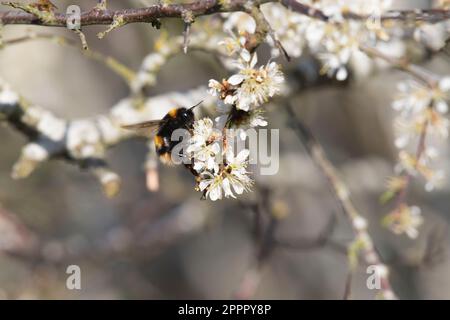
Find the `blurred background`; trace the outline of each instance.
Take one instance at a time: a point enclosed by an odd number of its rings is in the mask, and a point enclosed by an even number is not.
[[[160,166],[160,191],[152,193],[146,189],[144,165],[146,150],[145,140],[128,140],[111,149],[108,155],[109,164],[122,176],[122,190],[115,199],[106,199],[94,177],[63,161],[48,161],[28,179],[16,181],[10,178],[11,167],[18,157],[26,138],[6,125],[0,124],[0,299],[177,299],[225,299],[237,297],[272,299],[342,299],[349,271],[345,247],[353,238],[352,231],[328,184],[287,122],[288,118],[281,102],[268,105],[269,127],[280,129],[280,169],[278,175],[257,177],[254,192],[237,200],[229,199],[216,202],[200,200],[200,194],[193,190],[194,182],[185,168]],[[425,193],[422,183],[416,181],[409,195],[410,203],[421,206],[425,220],[418,239],[396,236],[381,226],[380,220],[392,208],[380,204],[379,198],[385,189],[386,178],[392,174],[397,155],[392,128],[393,113],[390,106],[398,81],[408,76],[398,71],[384,70],[364,78],[353,77],[344,84],[323,80],[308,82],[305,74],[316,67],[312,59],[306,57],[283,64],[289,80],[299,88],[291,102],[298,116],[313,132],[351,190],[354,204],[370,223],[369,230],[384,262],[391,267],[391,281],[395,292],[403,299],[450,299],[450,273],[448,228],[450,200],[448,182],[441,190]],[[45,41],[35,40],[0,49],[0,76],[27,99],[69,120],[105,113],[119,100],[127,96],[130,91],[124,81],[102,65],[81,55],[79,50]],[[136,71],[160,31],[148,25],[133,24],[115,30],[100,41],[95,36],[105,26],[84,28],[91,49],[113,56]],[[209,78],[220,79],[227,74],[208,53],[192,52],[174,57],[160,72],[157,85],[148,92],[150,96],[171,91],[181,91],[207,84]],[[373,298],[377,292],[366,289],[366,266],[361,266],[352,279],[352,299]],[[442,53],[424,60],[423,65],[440,74],[450,74],[449,57]],[[67,290],[66,285],[66,267],[73,264],[81,266],[82,290]],[[5,39],[23,35],[30,26],[6,26],[2,32]],[[260,233],[270,224],[275,224],[274,236],[277,240],[268,248],[263,247],[264,235]],[[61,9],[75,3],[87,11],[96,1],[52,1]],[[262,198],[269,209],[280,213],[273,222],[257,209]],[[141,7],[138,1],[111,1],[110,8]],[[428,7],[430,1],[397,1],[396,5],[403,7]],[[163,20],[163,27],[181,34],[183,25],[173,20]],[[32,27],[37,30],[60,34],[77,39],[66,29]],[[448,173],[450,166],[448,153],[444,148],[442,167]],[[261,47],[261,54],[267,56],[267,47]]]

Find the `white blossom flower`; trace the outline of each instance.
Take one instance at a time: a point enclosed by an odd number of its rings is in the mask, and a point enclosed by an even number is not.
[[[305,26],[308,25],[309,18],[305,16],[292,11],[278,3],[269,3],[261,7],[261,9],[283,47],[291,57],[298,57],[302,54],[305,43],[305,38],[302,36],[298,36],[305,34]],[[268,37],[267,42],[272,46],[272,57],[279,57],[279,50],[273,41],[272,37]]]
[[[227,13],[221,14],[227,18],[223,25],[224,29],[229,32],[236,30],[240,33],[247,32],[252,34],[255,33],[256,27],[256,23],[254,19],[248,14],[243,12],[235,12],[231,13]]]
[[[323,64],[322,72],[327,74],[331,78],[334,74],[337,80],[342,81],[346,80],[348,76],[348,72],[346,66],[345,66],[348,62],[349,57],[344,59],[340,59],[339,55],[334,54],[328,52],[322,53],[318,57],[322,60]]]
[[[423,219],[421,215],[421,209],[416,206],[408,206],[403,204],[395,210],[389,214],[383,219],[383,223],[389,227],[394,233],[399,234],[405,234],[411,238],[417,238],[418,234],[418,227],[423,224]]]
[[[402,112],[404,114],[416,113],[422,111],[429,105],[431,100],[431,96],[426,88],[425,88],[418,83],[414,81],[407,81],[401,82],[397,85],[399,92],[392,103],[392,107],[394,110]]]
[[[216,142],[215,142],[205,146],[197,150],[193,153],[192,157],[194,160],[194,164],[193,169],[199,173],[200,173],[206,170],[210,170],[215,172],[219,172],[219,166],[216,159],[219,154],[221,150],[220,145]]]
[[[234,104],[237,98],[234,94],[235,90],[229,81],[223,79],[222,83],[221,83],[213,79],[210,79],[209,82],[208,87],[210,88],[208,91],[211,95],[220,98],[219,102],[222,104],[226,104],[230,105]]]
[[[436,52],[442,49],[446,44],[447,34],[447,23],[443,22],[444,23],[429,24],[425,24],[419,25],[415,28],[413,36],[415,41],[422,43],[433,51]]]
[[[227,198],[230,197],[235,198],[235,194],[241,194],[245,191],[249,190],[252,184],[252,180],[249,178],[247,170],[249,151],[245,148],[235,157],[231,151],[227,151],[226,163],[217,174],[207,171],[203,172],[200,176],[199,189],[204,193],[206,198],[210,198],[213,202],[223,198],[223,196]]]
[[[186,149],[186,152],[190,159],[192,159],[194,163],[194,169],[199,173],[205,170],[211,170],[215,172],[219,172],[219,165],[216,159],[221,152],[221,147],[217,140],[220,135],[213,127],[213,121],[207,117],[194,122],[193,129],[193,134],[189,140],[189,143]]]
[[[435,136],[442,139],[446,139],[448,136],[448,134],[449,120],[441,115],[439,112],[433,110],[429,110],[428,114],[429,128],[429,135],[431,136]]]
[[[320,10],[328,17],[326,22],[293,12],[276,4],[267,4],[263,6],[263,10],[269,22],[275,31],[278,38],[288,53],[295,57],[301,54],[303,48],[307,47],[312,54],[320,58],[323,63],[323,72],[342,81],[348,77],[347,65],[355,58],[360,58],[355,54],[364,54],[359,50],[359,45],[366,42],[373,43],[379,39],[386,41],[389,37],[379,17],[391,6],[391,0],[328,0],[314,1],[310,0],[303,3],[314,9]],[[362,21],[347,19],[343,16],[349,12],[369,16]]]
[[[351,21],[345,23],[346,28],[339,28],[335,27],[324,34],[324,36],[321,43],[324,48],[324,52],[319,52],[318,55],[319,59],[323,61],[323,67],[322,72],[327,73],[330,77],[335,75],[337,80],[342,81],[346,79],[348,75],[348,72],[346,66],[355,52],[360,52],[358,45],[359,43],[358,38],[359,28],[360,26]]]
[[[264,66],[256,68],[257,60],[257,53],[251,55],[246,49],[241,50],[239,59],[234,63],[239,70],[238,74],[231,75],[227,80],[223,80],[221,83],[213,79],[209,80],[209,93],[214,96],[217,96],[224,104],[235,105],[237,109],[248,111],[259,106],[268,101],[268,99],[280,93],[284,82],[284,77],[280,69],[279,65],[274,62],[270,62]]]
[[[206,172],[202,174],[202,179],[199,183],[199,187],[200,191],[205,192],[206,190],[205,197],[207,198],[209,197],[212,201],[216,201],[217,200],[222,199],[222,193],[223,177],[220,175],[215,175],[209,172]]]
[[[238,64],[240,69],[239,73],[231,77],[228,81],[232,84],[238,86],[235,93],[237,98],[236,107],[239,109],[246,111],[253,107],[257,107],[268,101],[268,99],[280,93],[284,82],[284,76],[280,70],[279,65],[274,62],[270,62],[266,65],[256,69],[257,57],[255,52],[251,58],[247,50],[243,50],[240,63]]]
[[[227,37],[223,40],[218,43],[218,45],[222,46],[225,48],[226,52],[229,56],[231,56],[238,52],[243,48],[245,47],[246,39],[244,36],[235,37],[234,33],[230,33],[230,37]]]
[[[432,169],[431,163],[436,160],[438,155],[439,143],[442,139],[446,139],[448,135],[449,120],[444,115],[448,110],[448,106],[447,101],[449,97],[450,85],[450,77],[443,77],[439,81],[437,86],[431,88],[414,81],[406,81],[399,84],[398,87],[400,91],[392,105],[395,110],[400,111],[396,121],[396,126],[397,136],[395,139],[395,145],[400,149],[399,156],[400,164],[396,167],[400,172],[405,171],[409,174],[414,175],[420,174],[425,180],[425,189],[430,192],[435,188],[441,186],[444,178],[444,171]]]
[[[248,164],[249,150],[245,149],[236,154],[238,155],[234,157],[234,153],[230,150],[227,151],[226,159],[227,165],[224,170],[226,179],[230,180],[230,184],[236,194],[241,194],[249,189],[252,184],[252,180],[248,176],[248,172],[246,169]]]
[[[350,11],[358,14],[365,15],[369,15],[374,13],[381,13],[389,9],[392,5],[392,0],[323,0],[319,1],[313,0],[307,0],[303,2],[315,8],[320,10],[325,11],[330,15],[342,15],[343,12]]]
[[[201,145],[205,144],[212,135],[214,131],[213,125],[213,121],[211,119],[207,118],[203,118],[194,122],[193,127],[193,135],[191,139],[191,142],[196,145]]]
[[[434,171],[428,179],[425,185],[425,190],[428,192],[430,192],[437,188],[441,187],[443,183],[445,178],[445,174],[444,171],[440,170],[436,170],[438,171]]]
[[[448,105],[447,101],[450,97],[450,77],[443,77],[443,78],[439,80],[437,89],[434,90],[433,93],[434,102],[436,111],[437,111],[442,114],[446,114],[447,113],[449,108]]]

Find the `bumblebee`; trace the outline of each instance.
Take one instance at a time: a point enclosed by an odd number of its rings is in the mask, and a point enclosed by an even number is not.
[[[135,130],[146,136],[150,135],[152,132],[156,132],[154,139],[155,149],[161,161],[165,164],[172,164],[171,155],[172,149],[180,142],[171,140],[172,134],[176,129],[185,129],[191,131],[195,118],[193,111],[194,108],[200,105],[204,101],[202,101],[189,108],[184,107],[171,109],[161,120],[152,120],[130,125],[122,125],[121,127],[125,129]]]

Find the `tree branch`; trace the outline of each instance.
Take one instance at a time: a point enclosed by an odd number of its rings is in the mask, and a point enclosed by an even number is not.
[[[114,22],[115,17],[122,17],[124,24],[135,23],[149,23],[159,18],[182,18],[185,12],[188,11],[192,13],[194,17],[199,16],[222,12],[244,11],[247,0],[232,0],[228,1],[210,0],[198,0],[198,1],[186,4],[159,4],[144,8],[131,9],[109,10],[101,10],[94,8],[81,14],[80,26],[97,25],[108,25]],[[59,27],[65,27],[68,16],[63,13],[55,13],[54,18],[50,21],[43,21],[34,15],[26,12],[10,11],[0,12],[0,20],[4,25],[13,24],[28,24]],[[271,0],[263,0],[258,3],[268,2]]]
[[[359,48],[360,50],[368,55],[373,58],[377,58],[383,60],[393,67],[408,73],[415,78],[423,83],[430,88],[435,88],[438,84],[439,78],[425,69],[417,65],[410,63],[407,59],[403,58],[397,58],[387,55],[374,47],[370,47],[366,45],[360,45]]]
[[[199,0],[194,2],[185,4],[159,4],[150,6],[145,8],[110,10],[108,9],[102,10],[97,7],[82,13],[80,22],[82,26],[97,25],[109,25],[113,23],[117,17],[121,17],[124,24],[135,23],[150,23],[160,18],[183,18],[184,13],[188,11],[192,13],[193,17],[223,12],[246,11],[245,6],[250,2],[247,0],[229,0],[225,1],[215,0]],[[393,20],[409,22],[422,22],[435,23],[446,20],[450,18],[450,10],[440,9],[424,9],[422,10],[391,10],[386,12],[380,16],[380,20]],[[55,13],[50,19],[42,19],[31,13],[15,11],[0,12],[0,20],[3,25],[20,24],[65,27],[68,16],[64,13]],[[298,13],[320,20],[326,21],[330,18],[321,10],[294,0],[279,0],[284,6]],[[358,20],[365,20],[370,17],[367,15],[363,15],[352,12],[344,12],[343,17],[347,19]],[[253,3],[260,4],[271,2],[279,2],[275,0],[260,0]]]

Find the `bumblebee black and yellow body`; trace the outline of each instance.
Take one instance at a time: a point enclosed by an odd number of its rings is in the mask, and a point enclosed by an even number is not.
[[[165,164],[172,164],[171,156],[171,152],[175,145],[179,143],[178,141],[172,141],[171,137],[173,132],[177,129],[183,129],[190,130],[194,121],[194,114],[191,109],[181,108],[174,108],[167,113],[161,121],[161,123],[154,138],[155,147],[156,151],[159,156],[160,160]]]
[[[193,109],[202,103],[201,102],[190,108],[183,108],[185,107],[171,109],[161,120],[153,120],[135,124],[127,125],[123,125],[122,128],[134,130],[141,132],[146,136],[151,134],[152,130],[156,128],[156,133],[154,137],[154,142],[156,151],[161,161],[166,164],[172,164],[172,160],[171,153],[173,149],[180,141],[172,141],[172,134],[177,129],[182,129],[191,130],[195,119]]]

